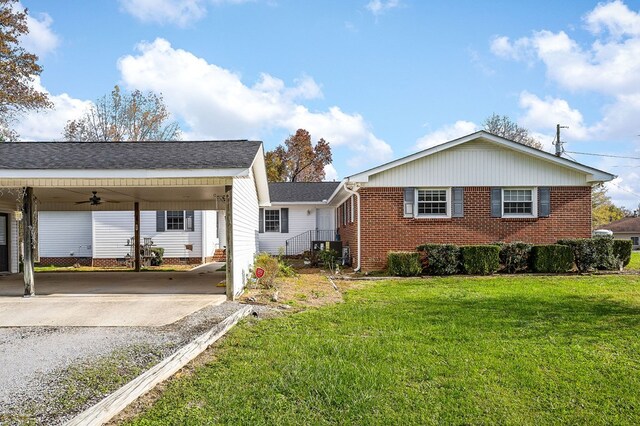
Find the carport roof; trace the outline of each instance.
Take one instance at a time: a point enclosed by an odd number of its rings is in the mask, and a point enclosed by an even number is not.
[[[75,170],[98,169],[106,170],[143,169],[187,169],[250,168],[261,145],[261,141],[232,140],[230,141],[192,141],[140,142],[26,142],[0,143],[0,169],[23,169],[27,170],[46,169]]]

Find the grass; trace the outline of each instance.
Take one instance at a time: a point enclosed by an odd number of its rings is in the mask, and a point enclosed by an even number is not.
[[[263,321],[250,320],[233,329],[215,350],[213,361],[197,368],[193,374],[170,382],[160,399],[145,413],[129,422],[134,425],[231,424],[624,424],[640,424],[640,308],[640,282],[637,276],[513,277],[459,277],[381,281],[348,291],[343,303]]]
[[[630,262],[625,269],[634,270],[640,270],[640,251],[633,251],[631,256],[631,260]]]

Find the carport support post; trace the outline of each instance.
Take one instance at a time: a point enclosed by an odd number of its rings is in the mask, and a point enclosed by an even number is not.
[[[33,232],[33,188],[27,187],[24,194],[23,203],[23,238],[24,252],[23,259],[24,293],[25,297],[35,296],[34,271],[33,242],[32,240]]]
[[[233,216],[232,212],[233,208],[232,197],[232,186],[228,185],[225,186],[226,202],[226,210],[225,214],[226,220],[226,263],[226,294],[228,300],[234,300],[235,294],[234,296],[233,267]]]
[[[135,271],[140,273],[141,267],[140,242],[140,210],[139,203],[135,201],[134,206],[134,237],[135,255],[134,260],[135,258]]]

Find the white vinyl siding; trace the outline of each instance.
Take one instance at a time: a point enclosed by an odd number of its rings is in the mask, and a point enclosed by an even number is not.
[[[94,251],[94,258],[122,258],[131,251],[127,243],[134,234],[134,217],[133,212],[121,211],[119,212],[93,212],[95,246]],[[195,228],[193,232],[182,231],[156,232],[156,211],[141,211],[141,226],[140,233],[141,239],[152,238],[156,247],[165,248],[164,257],[171,258],[202,257],[202,232],[201,223],[202,211],[194,211],[194,221]],[[186,245],[192,245],[193,250],[187,250]]]
[[[231,272],[233,279],[233,286],[231,290],[234,296],[239,295],[245,287],[258,247],[259,208],[255,181],[252,173],[247,177],[238,177],[233,179],[232,190],[232,248],[233,268]]]
[[[286,241],[288,239],[308,231],[316,229],[316,211],[315,207],[309,206],[282,205],[283,208],[289,208],[289,233],[264,232],[259,234],[260,244],[260,251],[272,254],[278,254],[280,249],[284,250]],[[333,213],[330,215],[333,217]]]
[[[38,248],[40,257],[92,257],[92,212],[54,212],[44,211],[39,213],[38,222]]]
[[[577,171],[487,142],[475,141],[424,157],[408,163],[371,176],[367,185],[373,187],[418,187],[427,185],[436,187],[449,186],[553,186],[566,185],[587,186],[585,173]]]
[[[213,256],[215,249],[219,248],[219,240],[217,236],[218,234],[217,211],[205,211],[202,212],[204,223],[204,244],[205,248],[203,256],[208,257]]]

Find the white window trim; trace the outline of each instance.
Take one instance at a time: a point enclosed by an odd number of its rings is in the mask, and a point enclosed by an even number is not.
[[[185,232],[187,227],[186,224],[187,226],[186,219],[187,221],[186,215],[186,211],[183,210],[182,213],[183,221],[183,225],[182,229],[169,229],[168,222],[168,212],[170,211],[165,211],[165,232]],[[178,210],[173,210],[176,211]]]
[[[263,215],[264,231],[266,233],[281,233],[281,228],[282,230],[281,223],[281,219],[282,215],[281,213],[281,209],[266,209],[266,207],[263,211]],[[267,230],[266,213],[268,211],[277,211],[278,213],[278,229],[277,231],[271,230]]]
[[[452,206],[451,191],[451,187],[421,187],[415,189],[414,194],[414,206],[413,204],[414,216],[416,218],[451,218]],[[446,206],[447,212],[445,215],[439,214],[419,214],[418,203],[418,191],[423,191],[426,190],[446,190]]]
[[[538,218],[538,192],[537,187],[506,187],[501,189],[501,218]],[[532,214],[505,214],[504,211],[505,198],[504,193],[505,190],[530,190],[532,194]]]

